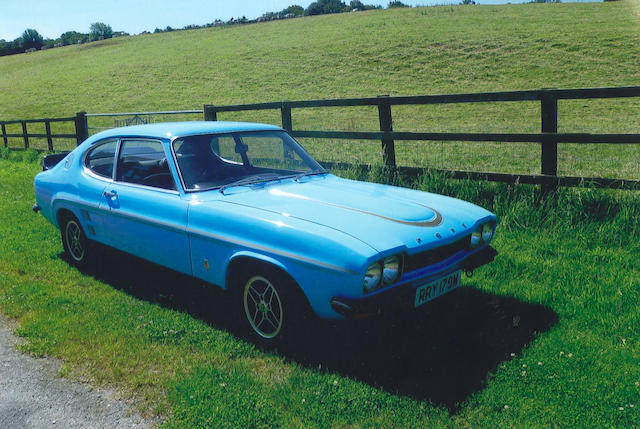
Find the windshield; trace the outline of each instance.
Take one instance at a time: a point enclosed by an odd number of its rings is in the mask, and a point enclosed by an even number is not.
[[[297,177],[301,175],[325,171],[297,142],[284,131],[262,131],[254,132],[196,135],[176,139],[173,143],[173,149],[186,191],[196,191],[220,188],[235,184],[242,185],[289,177]]]

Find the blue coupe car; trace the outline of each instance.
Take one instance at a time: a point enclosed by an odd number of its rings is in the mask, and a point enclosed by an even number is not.
[[[409,309],[420,306],[460,286],[461,271],[468,273],[494,259],[496,252],[490,245],[497,223],[496,215],[474,204],[444,196],[396,187],[343,179],[330,174],[281,128],[264,124],[220,122],[185,122],[134,126],[109,130],[94,135],[68,154],[45,157],[44,171],[35,177],[36,210],[61,230],[63,248],[71,262],[81,268],[92,255],[92,244],[97,242],[137,256],[228,290],[234,306],[228,310],[239,316],[247,331],[266,344],[279,341],[295,328],[300,317],[312,313],[323,319],[360,318],[382,313],[392,301]]]

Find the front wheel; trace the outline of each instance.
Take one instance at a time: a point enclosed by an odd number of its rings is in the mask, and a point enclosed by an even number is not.
[[[71,263],[77,267],[82,267],[86,265],[88,258],[88,240],[78,220],[74,217],[67,217],[61,225],[62,242],[64,250],[68,257]]]
[[[293,281],[285,275],[274,270],[258,270],[244,277],[239,283],[238,294],[241,302],[240,317],[246,331],[250,333],[258,342],[267,345],[273,345],[281,343],[284,339],[291,338],[301,328],[305,311],[304,298]]]
[[[244,286],[243,295],[243,307],[246,318],[254,333],[265,339],[272,339],[277,337],[282,330],[284,322],[283,301],[279,291],[269,279],[261,275],[256,275],[247,280]]]

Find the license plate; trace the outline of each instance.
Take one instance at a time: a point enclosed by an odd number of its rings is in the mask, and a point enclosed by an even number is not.
[[[419,287],[416,291],[414,306],[417,307],[430,301],[460,286],[461,271],[459,270],[446,276]]]

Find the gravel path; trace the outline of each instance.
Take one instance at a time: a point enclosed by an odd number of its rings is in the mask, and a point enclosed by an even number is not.
[[[102,389],[94,389],[86,384],[71,382],[57,376],[61,363],[54,359],[42,359],[30,357],[15,350],[15,346],[20,340],[12,334],[13,323],[0,316],[0,428],[22,429],[29,428],[144,428],[153,426],[156,422],[146,420],[131,412],[125,401],[113,399],[110,391]]]

